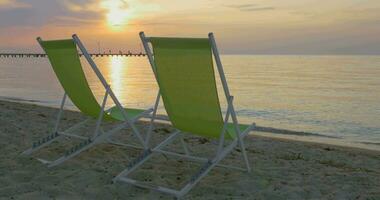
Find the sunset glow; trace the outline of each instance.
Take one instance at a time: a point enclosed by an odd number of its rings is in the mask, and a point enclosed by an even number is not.
[[[121,0],[104,0],[101,4],[103,8],[107,10],[106,17],[107,23],[109,27],[113,30],[122,30],[123,27],[127,25],[129,18],[131,17],[129,12],[127,3],[125,1]]]
[[[80,35],[92,51],[98,48],[97,42],[101,40],[103,51],[110,49],[114,51],[125,49],[136,51],[141,50],[138,32],[143,31],[150,35],[186,37],[205,37],[210,32],[214,32],[224,53],[236,54],[380,54],[379,38],[380,30],[379,16],[380,10],[380,1],[376,0],[359,1],[355,0],[346,0],[326,1],[322,4],[317,0],[262,0],[252,1],[248,0],[234,1],[223,0],[207,1],[202,0],[184,1],[158,0],[151,1],[141,0],[53,0],[49,1],[33,0],[0,0],[0,18],[5,20],[0,20],[0,44],[5,48],[41,50],[35,42],[34,38],[38,36],[53,37],[67,37],[74,33]]]

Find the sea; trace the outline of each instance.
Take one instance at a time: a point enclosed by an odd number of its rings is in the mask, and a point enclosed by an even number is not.
[[[279,55],[223,55],[222,60],[225,73],[231,93],[234,97],[234,104],[239,122],[249,124],[254,122],[258,126],[266,130],[278,130],[262,134],[274,134],[292,137],[300,136],[307,141],[320,141],[324,142],[335,141],[350,145],[360,144],[362,146],[380,150],[380,56],[353,56],[349,55],[329,56]],[[0,99],[30,103],[55,107],[59,107],[64,92],[57,79],[51,67],[47,58],[24,58],[0,58]],[[153,106],[157,93],[157,85],[146,57],[128,57],[115,56],[111,57],[93,57],[95,62],[118,98],[125,107],[146,108]],[[89,85],[96,97],[101,102],[105,91],[100,82],[83,57],[82,62]],[[226,103],[221,84],[217,75],[217,84],[221,102],[222,111],[226,112]],[[68,102],[66,109],[76,110],[72,103]],[[162,103],[159,108],[159,114],[166,114]],[[112,106],[113,101],[108,101],[106,106]]]

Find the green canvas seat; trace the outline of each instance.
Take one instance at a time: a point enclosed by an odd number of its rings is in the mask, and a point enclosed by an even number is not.
[[[65,40],[61,40],[41,41],[40,43],[48,56],[49,60],[58,79],[66,93],[77,108],[83,113],[94,118],[98,118],[101,108],[90,88],[81,65],[76,46],[73,39],[67,39]],[[110,109],[111,112],[105,114],[104,119],[109,120],[113,119],[121,121],[124,120],[119,109],[115,106]],[[141,109],[130,109],[126,108],[127,114],[130,120],[146,111]]]
[[[217,138],[223,128],[223,120],[220,108],[216,85],[212,60],[212,54],[208,39],[176,38],[149,38],[153,47],[155,57],[156,75],[165,108],[171,121],[175,127],[184,132],[189,132],[203,136]]]
[[[127,118],[131,120],[132,120],[140,116],[144,113],[146,113],[146,110],[141,109],[129,108],[124,108],[125,112],[126,110]],[[122,111],[121,112],[119,108],[115,106],[108,110],[109,112],[109,116],[116,120],[123,121],[124,121],[124,117]]]
[[[154,37],[145,37],[144,33],[139,33],[159,87],[159,91],[170,122],[176,130],[165,140],[154,148],[145,152],[116,177],[113,181],[120,181],[140,187],[147,188],[170,194],[180,198],[188,192],[215,166],[220,166],[251,171],[243,141],[244,137],[255,127],[254,123],[249,125],[239,124],[237,118],[233,105],[233,97],[230,95],[223,69],[213,36],[211,33],[208,38],[176,38]],[[142,165],[142,163],[151,158],[153,153],[161,153],[167,155],[180,157],[202,162],[202,166],[180,190],[158,186],[152,186],[151,184],[129,178],[128,175]],[[164,149],[169,143],[172,143],[177,136],[179,137],[181,133],[192,134],[201,137],[205,137],[218,141],[217,151],[214,157],[207,158],[191,155],[185,142],[182,137],[180,139],[185,153],[172,152]],[[240,147],[242,155],[245,161],[246,169],[222,165],[218,163],[236,147]],[[216,83],[213,61],[214,56],[216,65],[223,87],[224,95],[228,103],[226,115],[222,114]],[[153,53],[150,49],[149,43],[152,45]],[[228,122],[232,119],[232,123]]]
[[[132,108],[123,108],[110,87],[84,47],[77,36],[74,35],[72,39],[42,41],[39,37],[37,40],[45,52],[58,79],[65,92],[56,124],[55,129],[52,134],[33,143],[33,147],[25,151],[24,154],[29,154],[49,144],[63,136],[78,138],[86,141],[81,143],[73,149],[68,150],[65,155],[53,161],[39,160],[50,165],[50,167],[55,166],[77,155],[81,152],[100,142],[110,142],[109,138],[116,132],[126,127],[127,124],[132,127],[134,133],[139,139],[144,149],[145,143],[137,129],[134,127],[133,122],[146,115],[152,111],[152,109],[145,110]],[[85,115],[90,119],[75,125],[66,131],[58,131],[58,127],[61,117],[66,99],[68,96],[75,106]],[[104,87],[106,92],[103,98],[102,106],[99,104],[89,86],[82,67],[77,49],[78,46]],[[76,135],[69,133],[77,129],[92,119],[97,119],[94,133],[91,137],[87,137]],[[103,132],[100,127],[103,120],[110,121],[128,122],[122,124],[107,132]],[[107,110],[105,109],[106,101],[109,96],[116,105]]]

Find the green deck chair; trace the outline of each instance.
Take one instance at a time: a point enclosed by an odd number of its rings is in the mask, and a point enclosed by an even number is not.
[[[127,168],[117,176],[114,180],[128,183],[136,186],[155,190],[173,195],[178,198],[182,197],[194,187],[213,167],[217,166],[250,171],[250,167],[244,146],[243,139],[250,131],[254,129],[255,124],[247,125],[242,125],[238,123],[235,111],[233,105],[233,98],[230,94],[214,38],[212,33],[209,34],[209,38],[168,38],[146,37],[142,31],[140,36],[149,59],[152,68],[158,83],[163,103],[173,127],[177,130],[161,143],[154,148],[146,150],[139,158],[129,164]],[[192,160],[202,162],[202,166],[180,190],[158,186],[153,186],[147,183],[129,178],[128,175],[135,170],[147,160],[152,157],[153,153],[161,153],[167,155],[175,156]],[[169,151],[162,148],[173,142],[176,137],[180,136],[180,133],[184,133],[195,134],[199,136],[214,139],[218,141],[217,151],[213,157],[207,158],[191,155],[186,144],[181,136],[180,139],[184,149],[184,154]],[[244,159],[246,168],[222,165],[218,163],[236,147],[240,147],[242,155]],[[215,60],[228,104],[226,114],[223,116],[219,102],[213,64],[213,54]],[[157,107],[159,99],[158,97],[153,112],[154,114]],[[149,42],[153,48],[153,53],[151,52]],[[233,123],[228,123],[231,116]]]
[[[128,126],[132,128],[134,134],[138,139],[142,146],[140,148],[146,148],[145,142],[139,132],[135,127],[134,122],[143,117],[147,117],[152,112],[153,108],[146,110],[127,108],[123,108],[94,62],[77,36],[73,35],[73,39],[44,41],[40,38],[36,38],[46,53],[57,77],[65,92],[61,104],[54,130],[52,134],[40,139],[32,144],[31,148],[22,153],[28,155],[44,147],[61,138],[66,137],[79,139],[83,140],[80,144],[66,151],[63,156],[53,161],[48,161],[41,158],[37,159],[51,167],[58,165],[99,143],[106,142],[127,146],[138,147],[133,145],[123,144],[110,139],[113,134]],[[89,86],[80,62],[77,45],[106,90],[102,104],[103,105],[99,105]],[[67,96],[80,111],[88,117],[88,119],[75,125],[64,131],[58,131],[59,125],[63,111]],[[97,120],[96,126],[93,135],[89,137],[77,135],[71,133],[84,125],[92,119]],[[108,121],[118,121],[122,123],[110,130],[105,132],[101,129],[101,124],[103,120]],[[108,96],[113,100],[115,106],[105,111],[105,107]]]

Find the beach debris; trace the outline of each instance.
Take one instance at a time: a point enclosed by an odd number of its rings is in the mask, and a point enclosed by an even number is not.
[[[40,113],[36,114],[41,117],[46,118],[47,116],[46,115],[42,113]]]
[[[204,144],[210,142],[210,140],[206,138],[199,138],[198,141],[200,144]]]
[[[326,151],[333,151],[334,149],[330,147],[329,147],[322,148]]]
[[[157,128],[153,130],[153,132],[158,133],[166,133],[167,134],[172,132],[166,128]]]

